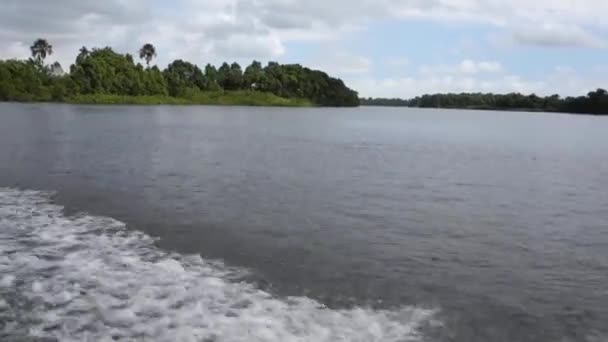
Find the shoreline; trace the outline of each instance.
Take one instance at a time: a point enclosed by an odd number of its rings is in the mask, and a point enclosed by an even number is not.
[[[79,95],[65,98],[61,100],[54,100],[45,98],[23,99],[23,101],[0,101],[1,102],[24,103],[74,104],[77,105],[151,105],[180,105],[187,106],[204,105],[227,106],[258,106],[281,107],[315,107],[311,100],[299,98],[283,98],[269,93],[240,91],[238,92],[204,92],[199,94],[195,97],[189,98],[166,96],[138,96],[105,94]]]
[[[481,111],[502,112],[506,112],[540,114],[555,114],[576,115],[593,116],[597,117],[608,116],[604,114],[584,113],[569,112],[553,110],[547,110],[532,108],[500,108],[478,107],[421,107],[392,105],[378,105],[362,104],[361,107],[392,108],[405,108],[410,109],[433,110],[460,110]]]

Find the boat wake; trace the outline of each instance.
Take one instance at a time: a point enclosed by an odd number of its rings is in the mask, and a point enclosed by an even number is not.
[[[328,308],[307,297],[276,297],[242,280],[245,271],[195,256],[164,252],[155,246],[152,238],[140,232],[125,229],[125,224],[111,218],[86,215],[64,216],[62,207],[53,203],[49,193],[0,188],[0,340],[31,339],[69,341],[341,341],[418,341],[422,339],[419,327],[434,316],[433,310],[411,307],[389,311],[361,308],[338,310]]]

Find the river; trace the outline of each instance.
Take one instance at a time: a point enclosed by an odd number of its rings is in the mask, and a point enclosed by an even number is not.
[[[407,109],[403,108],[297,109],[230,107],[194,107],[84,106],[0,103],[0,341],[254,341],[603,342],[608,341],[608,118],[559,114]]]

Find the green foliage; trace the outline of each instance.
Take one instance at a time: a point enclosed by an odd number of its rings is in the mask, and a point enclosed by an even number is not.
[[[36,62],[31,61],[6,60],[8,61],[0,61],[0,98],[4,101],[46,101],[50,100],[50,93],[48,89],[45,85],[48,81],[48,76],[39,66]]]
[[[241,68],[238,63],[233,63],[230,67],[227,77],[225,81],[224,90],[235,90],[242,89],[243,83],[243,73]]]
[[[76,88],[75,84],[72,79],[68,76],[63,76],[55,79],[50,87],[51,99],[56,102],[63,102],[72,94],[76,93]]]
[[[139,95],[153,95],[159,93],[158,86],[144,81],[154,79],[154,75],[147,75],[155,72],[152,70],[146,70],[139,64],[135,66],[132,56],[115,53],[112,49],[107,47],[102,49],[94,49],[85,56],[79,56],[76,62],[71,68],[71,77],[78,86],[81,94],[116,94],[136,96]]]
[[[287,99],[279,97],[273,94],[250,91],[240,91],[226,92],[222,91],[208,92],[191,89],[186,92],[185,97],[178,98],[167,96],[133,96],[101,94],[79,95],[64,99],[65,102],[77,104],[107,104],[156,105],[164,104],[169,105],[233,105],[256,106],[304,107],[313,105],[309,100],[303,99]]]
[[[207,88],[207,81],[204,75],[198,66],[192,64],[181,60],[176,60],[169,65],[163,72],[163,75],[166,81],[168,89],[168,95],[180,97],[186,93],[187,89],[196,88],[203,90]]]
[[[311,99],[314,104],[325,106],[359,106],[358,94],[354,91],[345,86],[341,80],[330,77],[325,73],[320,71],[308,69],[298,64],[286,65],[281,65],[275,62],[270,62],[262,71],[258,73],[258,82],[254,89],[271,92],[282,97],[299,97]],[[253,72],[257,66],[252,66],[249,72]]]
[[[205,70],[204,75],[207,82],[207,86],[208,90],[215,91],[221,90],[222,89],[220,85],[219,86],[218,76],[219,78],[218,70],[213,65],[209,64],[207,64],[205,68]]]
[[[244,70],[236,63],[225,63],[218,69],[208,63],[203,72],[197,65],[181,60],[175,60],[162,71],[157,66],[149,67],[150,62],[156,55],[156,50],[152,44],[146,44],[139,50],[139,57],[145,61],[148,67],[135,62],[131,54],[119,54],[108,47],[90,49],[82,47],[67,75],[58,62],[44,67],[44,59],[52,53],[52,47],[45,39],[39,39],[31,47],[33,59],[27,61],[9,60],[0,62],[0,101],[48,101],[84,103],[135,103],[148,104],[158,103],[179,104],[214,104],[304,106],[312,105],[335,106],[357,106],[359,102],[357,93],[345,86],[343,82],[324,73],[297,65],[281,65],[273,61],[263,68],[260,62],[255,61]]]
[[[109,94],[94,94],[82,95],[83,94],[69,97],[65,102],[76,104],[93,104],[116,105],[158,105],[162,104],[173,105],[182,105],[191,104],[191,102],[185,99],[159,95],[151,96],[146,95],[142,96],[115,95]]]
[[[229,82],[228,77],[229,79],[230,71],[230,67],[228,63],[223,63],[218,70],[217,75],[217,81],[220,87],[224,89],[226,89],[226,87]]]
[[[475,109],[518,110],[577,113],[599,114],[608,115],[608,93],[601,88],[596,91],[590,92],[587,96],[562,98],[558,94],[546,97],[540,97],[534,94],[530,95],[524,95],[517,93],[512,93],[503,95],[475,93],[447,94],[441,94],[425,95],[408,100],[400,99],[371,99],[361,99],[362,105],[383,106],[402,106],[428,108],[452,108]]]
[[[193,104],[222,105],[264,106],[277,106],[294,107],[311,106],[313,105],[310,100],[299,98],[284,98],[273,94],[254,91],[240,90],[236,91],[225,91],[203,92],[194,92],[185,98]]]
[[[142,79],[143,83],[144,95],[148,95],[150,96],[155,95],[168,96],[168,91],[167,80],[162,73],[158,67],[155,66],[144,71]]]
[[[264,78],[264,72],[261,63],[257,61],[253,61],[251,65],[246,68],[243,79],[243,89],[256,89],[263,82]]]

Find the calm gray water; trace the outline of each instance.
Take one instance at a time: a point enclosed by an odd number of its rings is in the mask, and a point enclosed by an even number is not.
[[[127,107],[0,104],[0,341],[303,341],[608,342],[608,118],[569,115],[372,108],[344,109],[297,109],[202,107]]]

